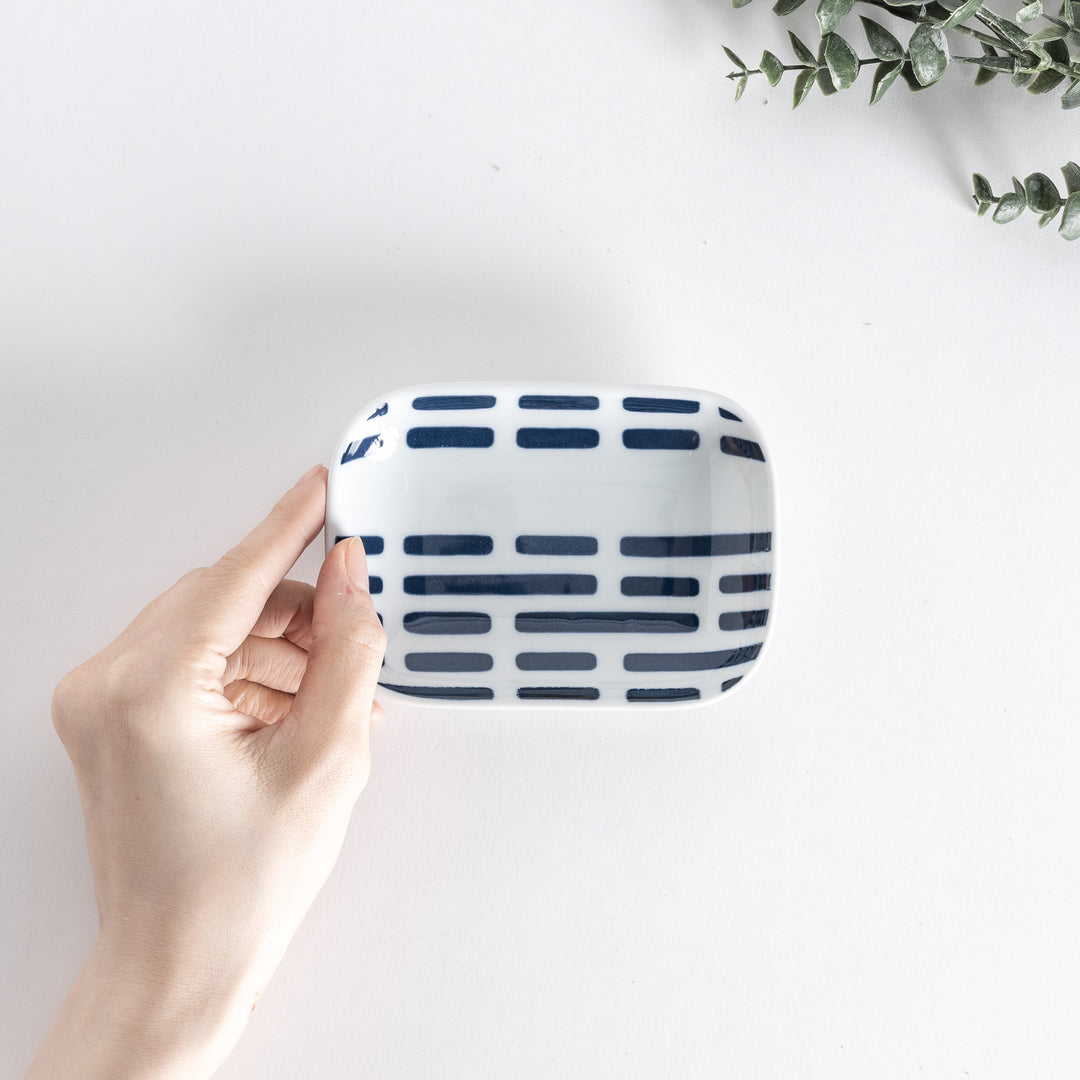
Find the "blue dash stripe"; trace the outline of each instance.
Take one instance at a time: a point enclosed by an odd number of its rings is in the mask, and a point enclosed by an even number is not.
[[[488,427],[414,427],[409,429],[406,439],[407,445],[411,448],[452,448],[456,447],[483,448],[492,446],[494,441],[494,430]]]
[[[488,614],[479,612],[409,612],[403,616],[403,626],[406,631],[418,634],[454,634],[456,635],[489,633],[493,622]]]
[[[593,687],[563,687],[522,687],[517,690],[517,697],[524,700],[537,699],[592,700],[597,700],[600,695],[598,689]]]
[[[575,410],[595,410],[599,408],[599,400],[597,396],[583,395],[534,395],[521,395],[517,403],[520,409]]]
[[[373,595],[382,593],[383,589],[383,578],[377,575],[369,575],[369,593]]]
[[[547,611],[518,613],[515,617],[515,629],[520,632],[533,633],[684,633],[696,631],[699,625],[698,615],[691,613],[642,612],[629,611],[595,612]]]
[[[622,437],[623,444],[627,449],[694,450],[700,445],[700,437],[697,431],[689,429],[666,429],[632,428],[623,430]]]
[[[593,449],[599,444],[599,433],[596,429],[586,428],[538,428],[518,428],[516,439],[518,447],[529,449],[563,448],[570,449]]]
[[[764,627],[767,623],[769,611],[766,609],[729,612],[725,612],[719,615],[719,630],[730,631]]]
[[[732,412],[722,407],[718,407],[718,412],[721,417],[733,421],[742,423],[741,418]]]
[[[719,583],[720,592],[728,594],[766,591],[771,589],[771,575],[767,573],[761,574],[733,575],[725,575],[720,578]]]
[[[625,698],[629,701],[646,701],[691,700],[700,698],[700,689],[692,687],[682,688],[634,688],[627,690]]]
[[[726,435],[721,437],[720,444],[721,451],[726,454],[764,462],[765,458],[761,447],[756,441]]]
[[[410,686],[380,682],[379,685],[396,692],[412,696],[445,699],[492,700],[495,694],[492,689],[487,687],[468,687],[450,686],[444,687],[422,686]]]
[[[432,395],[418,397],[413,400],[412,405],[415,410],[426,411],[476,409],[488,409],[494,407],[497,399],[492,395]]]
[[[719,669],[749,662],[757,657],[762,647],[761,642],[739,648],[702,652],[674,653],[631,653],[624,656],[623,666],[625,670],[638,672],[667,671],[695,671]]]
[[[521,670],[565,671],[572,670],[594,670],[597,665],[596,655],[590,652],[522,652],[516,656],[516,665]]]
[[[366,555],[377,555],[382,553],[384,549],[384,539],[380,536],[369,536],[361,535],[360,538],[362,542]],[[335,535],[335,545],[346,539],[357,534]]]
[[[691,577],[663,577],[629,576],[621,579],[621,593],[627,596],[676,596],[680,597],[695,596],[699,594],[700,588],[698,579]]]
[[[518,554],[541,555],[591,556],[597,554],[598,546],[597,538],[585,536],[532,535],[521,535],[516,538],[515,547]]]
[[[469,652],[415,652],[405,654],[405,665],[408,670],[422,672],[478,672],[492,670],[493,660],[490,654]]]
[[[742,680],[743,676],[738,676],[722,681],[721,692],[725,692],[730,689]]]
[[[493,552],[493,539],[488,535],[428,534],[426,535],[410,535],[405,537],[403,546],[405,555],[455,556],[460,555],[487,555]]]
[[[771,551],[771,532],[743,533],[681,536],[639,536],[623,537],[620,543],[620,553],[625,556],[665,558],[677,557],[720,556],[766,552]]]
[[[411,575],[404,578],[404,593],[412,595],[590,595],[596,593],[597,581],[596,576],[583,574],[457,574],[453,575]]]
[[[625,397],[622,402],[623,410],[633,412],[666,413],[682,413],[686,414],[697,413],[700,408],[700,403],[694,400],[645,397]]]
[[[350,443],[343,454],[340,464],[345,464],[364,457],[373,444],[383,445],[382,440],[379,434],[374,434]]]

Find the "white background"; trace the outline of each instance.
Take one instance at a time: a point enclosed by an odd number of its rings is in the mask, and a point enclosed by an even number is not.
[[[9,5],[0,42],[0,312],[5,704],[0,752],[0,1073],[21,1074],[94,940],[96,915],[73,774],[48,718],[52,686],[188,568],[214,560],[312,463],[326,459],[354,410],[391,387],[455,378],[656,382],[715,390],[742,403],[761,424],[777,470],[781,560],[773,641],[756,677],[719,706],[672,712],[416,712],[395,706],[374,740],[374,770],[339,862],[221,1075],[226,1078],[841,1077],[1074,1078],[1080,1056],[1077,821],[1078,459],[1076,289],[1080,251],[1026,217],[1004,228],[974,215],[968,194],[975,169],[996,185],[1077,158],[1076,117],[1001,80],[976,91],[965,68],[918,96],[899,84],[870,109],[868,72],[851,92],[790,109],[790,86],[754,82],[736,106],[722,42],[754,62],[766,45],[789,60],[785,26],[762,1],[736,12],[720,0],[280,2]],[[811,9],[789,22],[816,43]],[[312,580],[320,552],[310,551],[297,571]],[[848,36],[869,56],[854,15]]]

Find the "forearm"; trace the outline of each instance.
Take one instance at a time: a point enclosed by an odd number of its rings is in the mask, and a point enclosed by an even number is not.
[[[235,986],[206,989],[191,979],[171,972],[143,973],[117,961],[97,944],[64,1002],[24,1080],[192,1080],[211,1076],[237,1041],[250,1011],[251,992],[240,978]]]

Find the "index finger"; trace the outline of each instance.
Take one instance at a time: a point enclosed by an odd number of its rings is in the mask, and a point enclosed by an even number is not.
[[[322,529],[325,512],[327,470],[321,464],[310,471],[278,501],[266,518],[239,543],[223,555],[208,572],[211,594],[205,597],[203,630],[213,648],[227,656],[240,646],[256,623],[268,599],[302,553]]]

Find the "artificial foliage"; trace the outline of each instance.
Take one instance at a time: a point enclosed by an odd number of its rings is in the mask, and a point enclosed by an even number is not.
[[[871,69],[870,104],[875,104],[900,80],[912,90],[921,90],[939,81],[950,64],[973,65],[976,85],[983,85],[1003,74],[1017,87],[1039,95],[1060,91],[1060,106],[1065,109],[1080,108],[1080,0],[1065,0],[1055,16],[1044,10],[1042,0],[1026,3],[1011,20],[998,15],[978,0],[967,0],[954,8],[921,0],[858,0],[862,4],[888,14],[900,36],[872,17],[859,15],[870,56],[863,57],[840,31],[857,0],[819,0],[815,14],[821,35],[815,52],[791,30],[789,34],[794,63],[786,63],[767,49],[754,69],[730,49],[724,49],[735,68],[727,77],[736,82],[735,101],[741,97],[751,77],[761,76],[774,87],[791,74],[793,107],[798,107],[815,88],[827,96],[853,86],[864,68]],[[1064,167],[1066,195],[1043,173],[1033,173],[1022,183],[1014,178],[1012,190],[996,197],[984,176],[974,175],[974,199],[980,215],[993,206],[993,221],[1007,224],[1028,208],[1036,212],[1043,227],[1062,211],[1059,234],[1069,240],[1080,237],[1080,170],[1071,162]],[[790,15],[806,0],[776,0],[772,10],[778,16]],[[956,43],[967,39],[967,52],[954,52]],[[752,0],[731,0],[735,8],[745,7]]]

